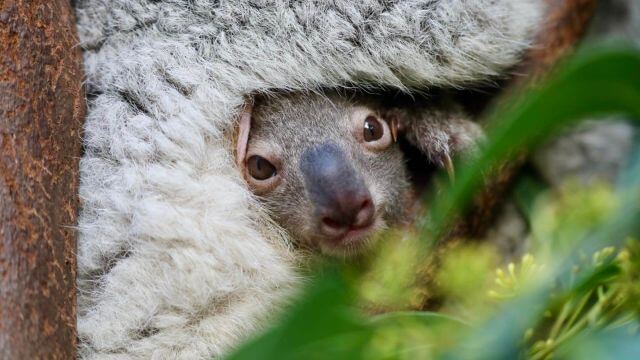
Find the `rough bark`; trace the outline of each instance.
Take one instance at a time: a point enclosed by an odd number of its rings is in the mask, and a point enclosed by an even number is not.
[[[77,206],[78,165],[81,149],[80,131],[85,109],[82,83],[81,55],[76,45],[75,19],[68,0],[1,0],[0,5],[0,359],[73,359],[76,353],[76,297],[75,286],[76,264],[75,256],[76,240],[73,228],[76,222]]]

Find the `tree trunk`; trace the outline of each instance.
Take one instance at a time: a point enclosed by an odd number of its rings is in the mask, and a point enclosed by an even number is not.
[[[80,51],[77,46],[75,21],[69,0],[0,0],[0,359],[73,359],[76,354],[76,258],[76,243],[75,230],[77,210],[78,161],[81,154],[81,126],[85,113]]]
[[[534,41],[534,46],[526,55],[524,60],[516,73],[523,74],[525,80],[531,83],[539,81],[561,60],[572,52],[583,37],[594,14],[598,4],[598,0],[544,0],[548,6],[543,27]]]

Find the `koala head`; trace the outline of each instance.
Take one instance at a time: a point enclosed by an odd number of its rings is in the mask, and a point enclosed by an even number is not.
[[[401,219],[405,213],[410,190],[402,152],[396,143],[397,121],[385,117],[385,111],[376,101],[360,96],[351,97],[333,94],[299,93],[284,94],[256,97],[252,104],[246,106],[240,117],[237,150],[237,162],[247,183],[277,223],[287,230],[299,245],[320,249],[324,253],[335,255],[348,255],[358,252],[367,246],[379,231]]]

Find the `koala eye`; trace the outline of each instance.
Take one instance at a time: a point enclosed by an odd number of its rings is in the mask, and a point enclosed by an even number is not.
[[[254,179],[259,180],[266,180],[278,174],[274,165],[264,158],[258,155],[252,155],[247,161],[247,165],[249,173]]]
[[[355,107],[351,115],[351,132],[357,142],[363,146],[366,151],[373,152],[378,152],[386,149],[393,144],[394,137],[387,121],[383,118],[378,116],[374,110],[363,106]]]
[[[370,115],[365,118],[363,129],[363,137],[366,142],[372,142],[380,139],[384,134],[384,128],[380,121],[373,115]]]

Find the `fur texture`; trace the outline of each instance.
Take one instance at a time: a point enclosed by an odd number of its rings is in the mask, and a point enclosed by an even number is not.
[[[463,86],[499,75],[515,62],[536,29],[542,0],[368,0],[364,1],[188,0],[77,0],[76,6],[80,36],[84,50],[90,108],[85,130],[86,151],[81,162],[81,195],[83,204],[79,225],[79,308],[78,327],[82,358],[200,359],[220,355],[253,332],[299,282],[296,271],[299,257],[251,196],[234,163],[229,135],[246,94],[274,89],[312,90],[318,87],[361,86],[373,85],[403,88],[437,86]]]
[[[375,114],[380,123],[387,124],[382,105],[373,98],[335,94],[317,94],[305,92],[259,98],[254,106],[247,156],[258,155],[272,162],[278,171],[267,186],[252,179],[248,172],[245,177],[275,221],[284,228],[296,244],[338,256],[357,253],[367,248],[375,237],[369,237],[365,240],[335,242],[336,230],[326,231],[322,219],[337,209],[341,220],[349,216],[343,207],[348,207],[350,201],[359,203],[366,192],[374,215],[373,232],[377,232],[402,220],[410,197],[410,189],[400,145],[394,143],[390,129],[387,125],[379,142],[366,143],[363,138],[363,123],[368,115]],[[347,165],[331,172],[339,176],[335,177],[313,173],[323,167],[317,161],[309,164],[304,161],[312,153],[325,154],[319,158],[327,159],[328,154],[321,149],[336,149],[346,160],[345,164],[329,160],[333,167]],[[334,196],[355,199],[337,206]],[[312,175],[302,170],[309,167]]]
[[[399,119],[408,119],[408,121],[401,121],[402,131],[406,134],[407,140],[419,149],[433,163],[444,169],[451,164],[451,158],[455,155],[469,156],[473,154],[477,144],[485,138],[484,132],[479,124],[473,121],[471,117],[462,110],[459,104],[445,102],[445,103],[432,102],[428,104],[422,101],[414,103],[411,107],[398,108],[394,111]]]

